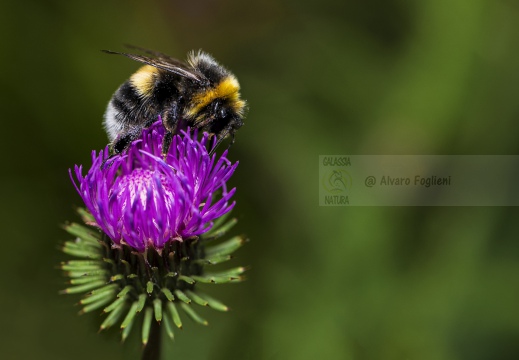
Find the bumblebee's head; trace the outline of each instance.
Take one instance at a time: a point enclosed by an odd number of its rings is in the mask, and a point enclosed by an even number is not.
[[[188,63],[203,79],[199,88],[192,96],[187,107],[185,114],[186,119],[190,120],[194,127],[200,128],[216,136],[218,144],[229,135],[234,136],[234,132],[242,126],[246,103],[240,96],[240,86],[235,76],[229,71],[219,64],[209,55],[200,51],[197,53],[192,52],[188,57]]]

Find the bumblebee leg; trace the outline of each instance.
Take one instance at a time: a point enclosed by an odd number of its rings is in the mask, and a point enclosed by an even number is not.
[[[112,144],[111,148],[111,152],[115,155],[119,154],[126,150],[133,141],[140,136],[142,129],[143,128],[134,128],[127,133],[123,136],[118,139]]]
[[[179,117],[179,102],[174,102],[171,107],[171,108],[165,111],[162,117],[162,123],[166,131],[165,135],[163,139],[162,148],[162,155],[164,160],[166,159],[172,140],[174,134],[176,134]]]
[[[116,141],[110,145],[110,156],[101,163],[101,169],[103,169],[107,166],[111,166],[112,162],[111,160],[115,157],[119,155],[128,148],[131,143],[141,135],[142,128],[134,128],[120,138],[116,139]]]
[[[111,144],[109,149],[110,151],[110,156],[103,161],[100,167],[102,169],[104,169],[111,166],[113,162],[112,160],[117,156],[121,155],[121,154],[131,143],[134,139],[131,139],[131,137],[129,133],[121,138],[116,141],[116,142]]]
[[[173,133],[167,130],[163,138],[162,147],[162,156],[165,161],[172,141]]]
[[[110,156],[103,161],[100,167],[101,170],[105,170],[103,169],[108,168],[112,165],[113,161],[110,160],[112,160],[117,156],[120,154],[111,154]]]

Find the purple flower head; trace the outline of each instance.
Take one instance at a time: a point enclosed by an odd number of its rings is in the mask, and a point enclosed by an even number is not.
[[[226,183],[234,172],[238,163],[233,164],[226,158],[227,150],[217,160],[215,154],[209,156],[207,148],[209,141],[207,133],[203,134],[201,141],[197,140],[197,131],[192,132],[188,131],[174,136],[167,157],[163,160],[161,153],[165,131],[160,120],[144,130],[140,138],[132,143],[125,154],[109,159],[106,165],[102,164],[110,157],[108,147],[98,153],[92,151],[92,165],[86,176],[82,176],[82,166],[75,166],[76,183],[70,170],[71,178],[86,206],[95,219],[97,226],[113,240],[116,245],[125,243],[141,252],[150,246],[160,249],[170,240],[182,241],[187,238],[200,235],[211,229],[213,221],[231,210],[235,203],[228,203],[236,190],[227,190]]]

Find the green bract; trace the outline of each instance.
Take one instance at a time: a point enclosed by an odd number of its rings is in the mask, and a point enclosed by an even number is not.
[[[164,325],[169,338],[174,338],[174,327],[182,328],[181,312],[199,324],[207,325],[207,321],[196,312],[196,306],[207,306],[219,311],[227,311],[228,307],[198,289],[198,283],[213,284],[239,282],[243,280],[244,267],[237,267],[221,271],[208,272],[206,268],[230,260],[232,253],[243,245],[246,240],[243,236],[236,236],[226,240],[220,240],[235,223],[237,219],[228,219],[224,216],[216,220],[212,230],[200,236],[194,236],[183,241],[173,240],[166,243],[162,249],[149,248],[142,253],[124,244],[117,245],[98,229],[90,226],[74,223],[64,226],[65,230],[77,238],[64,243],[62,251],[76,258],[62,263],[61,268],[69,279],[70,286],[61,292],[68,294],[82,294],[80,314],[100,310],[107,315],[100,327],[101,331],[117,324],[122,330],[122,340],[126,339],[140,314],[144,314],[141,331],[143,344],[147,344],[152,320]],[[79,212],[86,224],[94,223],[94,218],[85,210],[80,208]]]

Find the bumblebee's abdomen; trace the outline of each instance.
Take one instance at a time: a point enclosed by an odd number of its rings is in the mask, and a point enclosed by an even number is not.
[[[126,82],[116,91],[109,103],[104,116],[104,125],[109,137],[112,142],[117,136],[125,133],[136,127],[143,127],[147,126],[150,119],[156,119],[159,114],[157,107],[151,101],[147,100],[141,96],[139,94],[130,82]]]

